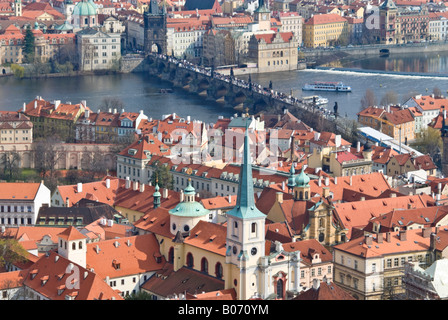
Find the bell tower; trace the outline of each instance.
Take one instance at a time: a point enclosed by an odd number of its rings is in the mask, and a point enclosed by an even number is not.
[[[300,173],[295,179],[295,185],[293,189],[294,191],[294,201],[310,200],[311,195],[310,184],[309,186],[310,179],[306,173],[305,174],[304,169],[303,167]]]
[[[443,144],[443,152],[441,161],[442,173],[445,177],[448,177],[448,125],[446,122],[446,110],[444,107],[443,112],[443,122],[441,131],[441,135]]]
[[[248,124],[250,119],[246,118],[246,128],[244,140],[244,147],[243,162],[240,171],[240,178],[236,206],[227,213],[226,261],[228,273],[226,277],[226,288],[235,288],[237,295],[237,299],[246,300],[260,292],[260,280],[258,277],[260,258],[264,256],[265,250],[265,221],[266,217],[255,205],[252,174],[252,166],[248,133]]]

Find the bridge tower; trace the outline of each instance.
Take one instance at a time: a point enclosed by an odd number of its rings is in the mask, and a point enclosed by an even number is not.
[[[144,13],[144,50],[146,55],[150,53],[167,54],[167,17],[165,3],[162,9],[159,8],[157,0],[151,0],[147,10]]]

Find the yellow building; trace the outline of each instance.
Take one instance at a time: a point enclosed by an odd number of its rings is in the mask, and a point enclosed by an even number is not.
[[[429,265],[435,260],[432,252],[435,248],[431,234],[435,228],[424,228],[426,229],[404,230],[397,232],[379,233],[375,235],[367,235],[333,247],[334,263],[334,282],[359,300],[384,300],[393,299],[404,292],[404,285],[402,280],[406,263],[419,261],[421,265]]]
[[[321,14],[311,17],[303,26],[303,38],[304,46],[309,48],[326,47],[337,45],[347,45],[349,38],[349,29],[347,20],[339,15],[335,14]]]

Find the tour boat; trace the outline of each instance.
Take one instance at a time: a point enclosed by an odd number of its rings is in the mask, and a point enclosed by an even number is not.
[[[328,99],[321,96],[319,96],[315,95],[317,96],[304,97],[302,98],[303,102],[308,103],[315,103],[315,105],[319,106],[328,104]]]
[[[313,91],[322,91],[343,92],[351,92],[351,87],[343,84],[342,82],[316,82],[309,84],[305,84],[302,89],[302,90]]]

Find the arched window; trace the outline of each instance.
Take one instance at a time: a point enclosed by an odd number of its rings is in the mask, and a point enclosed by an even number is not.
[[[305,199],[308,199],[309,194],[308,191],[305,191]]]
[[[194,264],[194,259],[192,253],[188,253],[187,256],[187,267],[192,268],[193,268]]]
[[[303,200],[303,191],[300,191],[299,194],[299,199],[302,200]]]
[[[78,248],[81,249],[82,249],[82,241],[79,241]]]
[[[169,250],[168,257],[168,262],[170,263],[174,263],[174,249],[172,246]]]
[[[324,227],[324,220],[325,219],[321,218],[319,220],[319,227]]]
[[[72,250],[76,250],[76,244],[74,241],[72,244]]]
[[[215,266],[215,274],[217,278],[221,279],[223,276],[223,268],[221,263],[219,261]]]
[[[201,264],[201,272],[208,273],[208,260],[204,257],[203,259],[202,257]]]
[[[280,278],[277,282],[277,298],[282,299],[283,299],[284,295],[283,297],[283,290],[284,286],[282,278],[281,280]]]

